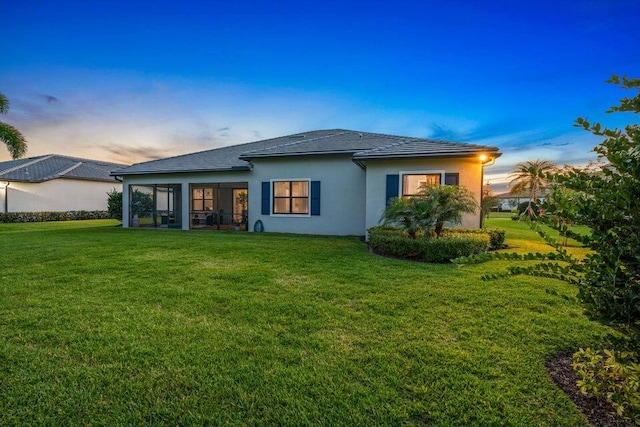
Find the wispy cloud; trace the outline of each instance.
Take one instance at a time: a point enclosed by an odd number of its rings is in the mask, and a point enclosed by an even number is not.
[[[8,95],[13,102],[13,109],[7,120],[18,126],[29,141],[29,156],[56,153],[128,163],[133,163],[252,141],[313,129],[342,128],[448,140],[498,146],[504,154],[495,164],[486,170],[486,178],[496,183],[504,183],[508,172],[520,161],[544,157],[558,163],[584,163],[595,156],[589,151],[597,142],[585,132],[571,128],[565,129],[544,128],[526,118],[508,117],[501,120],[479,122],[468,118],[435,114],[419,110],[393,110],[344,99],[335,94],[212,83],[207,81],[159,79],[151,80],[144,76],[135,75],[82,73],[73,71],[74,79],[70,83],[65,73],[45,79],[28,76],[14,77],[8,86],[12,88]],[[0,150],[0,160],[8,159],[8,154]]]
[[[40,97],[45,100],[46,103],[49,104],[55,104],[59,102],[59,100],[57,97],[50,95],[45,94],[41,94]]]

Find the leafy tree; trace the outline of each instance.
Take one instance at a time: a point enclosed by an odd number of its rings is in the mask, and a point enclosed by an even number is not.
[[[427,236],[433,235],[437,238],[441,235],[445,222],[461,223],[463,213],[474,213],[477,208],[473,193],[461,186],[443,185],[445,186],[424,186],[417,195],[409,198],[400,197],[393,199],[383,214],[380,222],[384,225],[393,225],[400,226],[411,238],[415,238],[419,233],[423,233]]]
[[[13,160],[20,158],[26,154],[27,148],[27,144],[25,139],[21,132],[14,127],[4,122],[0,122],[0,139],[6,146]],[[4,94],[0,93],[0,114],[6,114],[10,108],[10,103]]]
[[[599,170],[574,168],[551,176],[557,184],[554,193],[561,188],[570,193],[571,197],[559,198],[555,196],[547,206],[548,213],[560,215],[575,223],[589,226],[592,235],[580,236],[570,233],[594,251],[582,261],[582,275],[579,280],[579,297],[591,317],[604,323],[615,326],[629,336],[635,349],[640,350],[640,127],[637,123],[626,126],[624,130],[603,128],[599,123],[590,123],[584,119],[577,119],[576,125],[606,139],[593,150],[606,162]],[[612,107],[608,112],[640,112],[640,79],[621,79],[614,75],[610,82],[635,91],[636,97],[623,99],[620,105]]]
[[[598,154],[600,163],[581,168],[569,166],[544,176],[552,185],[545,203],[545,213],[540,220],[565,235],[582,243],[592,251],[582,259],[575,258],[536,224],[531,224],[544,239],[554,247],[555,251],[548,254],[498,254],[484,259],[540,260],[535,266],[526,267],[517,265],[510,268],[508,274],[527,274],[561,279],[577,285],[579,299],[590,318],[615,328],[621,334],[608,342],[614,349],[595,353],[589,349],[577,352],[574,356],[574,366],[580,378],[578,385],[581,390],[606,398],[620,414],[640,424],[640,124],[631,124],[622,129],[609,129],[579,117],[575,125],[605,139],[593,150]],[[640,112],[640,79],[620,78],[614,75],[609,82],[635,92],[635,96],[621,100],[620,105],[612,107],[608,112]],[[589,226],[590,233],[586,235],[577,234],[567,227],[567,222]],[[489,280],[497,275],[485,276]]]
[[[107,193],[108,197],[107,204],[107,210],[110,217],[115,219],[122,220],[122,214],[123,210],[122,201],[122,192],[115,189]]]
[[[535,160],[518,163],[510,173],[511,179],[509,183],[511,193],[515,195],[522,194],[526,194],[530,196],[530,204],[537,203],[541,190],[545,189],[548,183],[546,178],[549,173],[553,172],[556,168],[555,164],[547,160],[539,160]],[[537,216],[530,205],[525,212],[529,217],[533,218]]]

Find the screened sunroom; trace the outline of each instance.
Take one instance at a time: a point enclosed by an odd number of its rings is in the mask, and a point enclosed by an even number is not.
[[[129,188],[129,226],[134,227],[169,228],[182,228],[181,201],[181,184],[152,184],[150,185],[131,185]]]
[[[238,230],[247,231],[248,217],[248,182],[229,182],[227,183],[196,183],[190,184],[190,197],[189,228],[194,229],[225,230]]]

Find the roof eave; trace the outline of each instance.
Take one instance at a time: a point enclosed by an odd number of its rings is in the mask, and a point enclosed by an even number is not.
[[[251,171],[252,169],[251,165],[235,166],[224,168],[191,169],[171,170],[158,170],[136,171],[132,172],[116,171],[111,172],[110,176],[146,175],[171,174],[195,173],[210,172],[221,172],[244,171]]]
[[[353,160],[377,160],[410,159],[444,158],[455,158],[474,157],[489,150],[476,150],[478,151],[473,151],[457,153],[439,153],[425,154],[427,153],[419,154],[412,153],[402,154],[387,154],[389,155],[382,154],[378,155],[372,154],[353,155]],[[496,152],[491,152],[491,155],[495,158],[501,157],[502,153]]]
[[[29,180],[15,179],[1,178],[0,176],[0,181],[20,183],[34,183],[34,184],[46,182],[51,181],[58,179],[76,180],[85,181],[115,182],[115,179],[97,178],[76,177],[60,176],[57,177],[50,178],[44,179],[37,179],[39,180],[33,179]],[[110,176],[115,176],[114,174]]]

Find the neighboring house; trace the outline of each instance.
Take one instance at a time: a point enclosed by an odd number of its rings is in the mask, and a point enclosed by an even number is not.
[[[91,210],[107,210],[107,192],[114,189],[121,190],[122,184],[110,175],[110,171],[127,165],[56,155],[45,155],[36,157],[0,162],[0,213],[15,212],[29,212]]]
[[[184,229],[230,229],[236,225],[245,230],[264,229],[264,231],[337,235],[365,235],[366,229],[377,224],[389,198],[416,194],[421,184],[440,184],[463,185],[476,194],[478,202],[481,194],[483,163],[500,155],[498,148],[471,144],[453,143],[426,139],[336,129],[313,131],[136,164],[111,173],[123,179],[123,227],[172,227]],[[480,210],[475,214],[464,217],[463,226],[478,227],[480,223]]]
[[[509,192],[505,192],[497,195],[493,197],[499,200],[499,207],[501,211],[510,211],[516,209],[519,204],[525,202],[529,202],[531,198],[529,195],[521,194],[513,194]],[[544,202],[545,194],[543,193],[541,197],[537,197],[540,203]]]

